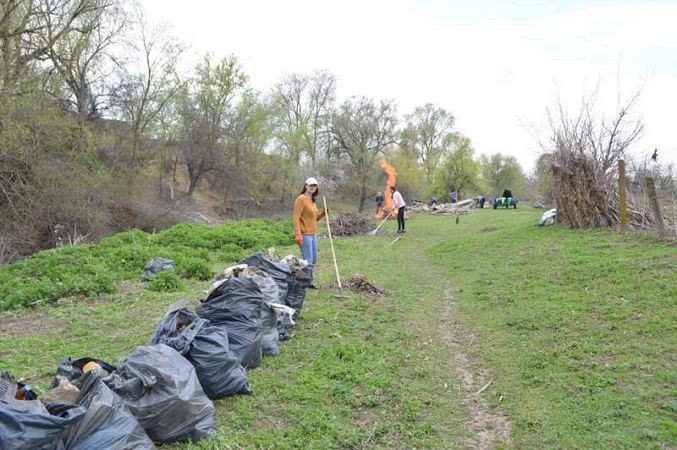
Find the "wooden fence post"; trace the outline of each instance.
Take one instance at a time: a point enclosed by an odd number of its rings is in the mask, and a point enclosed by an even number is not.
[[[627,232],[627,195],[626,191],[625,170],[625,164],[624,160],[619,160],[618,164],[619,180],[619,208],[620,228],[621,232]]]
[[[659,235],[662,239],[666,236],[666,232],[660,207],[658,200],[655,186],[655,182],[653,177],[646,177],[646,182],[647,192],[654,217]]]

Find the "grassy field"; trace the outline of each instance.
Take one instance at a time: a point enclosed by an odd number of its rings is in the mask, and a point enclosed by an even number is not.
[[[393,236],[347,238],[336,242],[343,278],[359,272],[390,293],[385,297],[370,297],[344,291],[337,299],[328,242],[321,242],[320,291],[309,291],[306,308],[291,341],[283,345],[281,357],[265,359],[262,366],[248,373],[255,395],[217,400],[219,433],[197,444],[177,444],[163,448],[235,449],[240,448],[520,448],[675,448],[677,444],[676,328],[677,320],[677,247],[638,236],[622,236],[610,231],[574,232],[556,227],[537,229],[533,225],[541,212],[522,210],[484,210],[463,217],[457,226],[451,217],[414,216],[403,239],[392,245]],[[60,304],[0,313],[0,367],[43,387],[64,356],[92,356],[114,361],[147,341],[168,306],[183,298],[196,303],[208,283],[188,278],[175,293],[152,292],[139,281],[124,281],[115,292],[92,298],[69,298]],[[281,254],[298,251],[290,247],[280,249]],[[214,271],[224,268],[212,259]]]

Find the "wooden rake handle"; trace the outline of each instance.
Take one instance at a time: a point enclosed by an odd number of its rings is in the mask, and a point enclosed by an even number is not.
[[[342,288],[336,256],[334,247],[333,243],[333,239],[331,231],[329,216],[327,210],[326,197],[323,196],[323,204],[325,211],[325,215],[330,242],[333,260],[335,268],[336,276],[339,289],[341,290]]]

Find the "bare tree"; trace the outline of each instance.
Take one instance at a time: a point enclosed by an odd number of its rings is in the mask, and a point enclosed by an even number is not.
[[[274,113],[274,125],[277,131],[277,136],[279,140],[286,149],[288,155],[297,160],[302,154],[306,154],[310,159],[313,170],[316,166],[321,148],[326,141],[323,142],[322,135],[326,130],[335,98],[336,80],[334,75],[325,71],[317,71],[312,76],[294,73],[284,77],[282,81],[275,86],[272,93],[272,106]]]
[[[216,63],[207,55],[197,67],[197,76],[193,83],[185,89],[181,97],[182,151],[189,173],[190,183],[187,196],[190,197],[206,173],[221,169],[225,160],[225,133],[226,121],[234,100],[246,86],[247,77],[242,70],[236,57],[230,55]]]
[[[452,114],[442,108],[438,108],[429,103],[415,109],[414,113],[406,116],[407,127],[403,133],[404,145],[408,145],[414,148],[419,161],[424,168],[428,185],[432,184],[434,173],[443,157],[450,152],[454,144],[454,135],[452,131],[455,119]]]
[[[120,68],[120,85],[113,100],[123,119],[130,124],[131,131],[132,147],[130,160],[132,166],[137,165],[142,158],[141,153],[144,141],[150,129],[158,120],[160,115],[185,84],[177,72],[177,64],[184,50],[183,46],[169,31],[166,24],[151,28],[144,17],[143,11],[139,9],[136,13],[135,25],[137,30],[129,44],[137,60]]]
[[[79,30],[78,21],[90,14],[95,14],[107,0],[0,0],[0,78],[2,82],[1,90],[6,93],[17,91],[19,83],[29,70],[33,64],[47,60],[51,51],[73,32],[88,32],[92,30]]]
[[[114,87],[110,82],[113,71],[113,55],[110,49],[118,43],[123,29],[127,24],[127,17],[119,0],[91,0],[93,9],[79,16],[73,23],[73,28],[62,36],[60,40],[48,48],[47,56],[66,87],[66,94],[63,99],[67,105],[77,112],[81,120],[92,119],[101,115],[101,110]],[[46,34],[41,36],[46,46],[52,33],[51,27],[48,23]]]
[[[349,158],[360,186],[360,199],[359,212],[363,211],[367,193],[367,185],[375,164],[376,157],[384,152],[387,147],[397,141],[397,123],[396,106],[393,101],[382,101],[377,104],[372,100],[365,97],[352,97],[339,106],[333,117],[332,124],[332,132],[342,153],[346,154]]]
[[[596,92],[583,101],[581,106],[576,114],[570,115],[564,108],[560,99],[554,110],[548,110],[548,116],[551,132],[551,141],[543,146],[545,151],[552,154],[553,195],[558,205],[562,221],[573,228],[600,227],[616,226],[619,222],[618,195],[615,185],[616,168],[619,160],[624,157],[626,151],[641,134],[643,127],[641,119],[634,117],[631,112],[639,97],[639,90],[624,102],[619,101],[616,113],[611,121],[597,117],[595,112]],[[637,224],[646,220],[642,212],[630,210],[631,218]]]

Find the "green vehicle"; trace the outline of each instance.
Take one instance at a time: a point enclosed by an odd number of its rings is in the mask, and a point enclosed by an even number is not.
[[[513,197],[512,193],[509,189],[505,189],[502,197],[496,197],[494,201],[493,209],[497,209],[499,206],[507,208],[511,206],[516,209],[519,201],[517,197]]]
[[[496,210],[499,206],[507,208],[511,206],[515,209],[517,208],[517,205],[519,201],[518,198],[514,197],[499,197],[495,199],[493,207]]]

